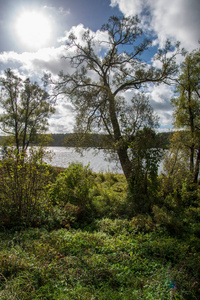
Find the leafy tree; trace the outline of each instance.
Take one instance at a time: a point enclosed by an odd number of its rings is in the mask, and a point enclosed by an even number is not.
[[[181,146],[181,150],[189,157],[189,170],[193,177],[193,182],[196,183],[198,178],[199,173],[200,155],[200,51],[198,50],[187,55],[184,61],[181,66],[181,73],[177,81],[177,91],[178,95],[176,98],[172,99],[172,103],[175,109],[174,112],[174,116],[175,120],[174,125],[176,129],[185,129],[176,134],[175,142],[173,143],[174,147],[177,145]]]
[[[158,213],[160,220],[163,219],[166,227],[171,227],[171,231],[178,232],[189,232],[199,235],[199,222],[200,218],[199,209],[200,205],[198,177],[199,173],[200,153],[200,88],[200,51],[194,51],[187,55],[181,66],[180,74],[177,80],[177,97],[171,100],[174,107],[174,125],[177,130],[173,135],[170,141],[170,148],[166,155],[164,162],[164,166],[165,174],[161,176],[160,205],[163,201],[163,208],[154,207],[155,216]]]
[[[48,213],[50,205],[46,196],[48,186],[51,180],[51,175],[49,166],[43,162],[45,154],[42,148],[35,149],[31,148],[28,155],[26,151],[19,153],[15,147],[9,147],[6,152],[4,159],[0,161],[0,224],[6,226],[6,227],[30,225],[39,225],[41,221],[44,212]]]
[[[133,214],[150,213],[153,205],[157,202],[158,190],[159,185],[158,178],[158,171],[159,162],[163,154],[159,146],[159,142],[155,133],[152,129],[148,128],[144,128],[144,129],[136,133],[134,140],[130,145],[130,149],[132,158],[133,174],[129,180],[129,187],[127,200],[128,200],[128,207],[127,214]]]
[[[45,132],[48,118],[54,111],[52,104],[49,100],[49,96],[47,92],[40,88],[37,83],[31,83],[29,79],[23,80],[17,76],[9,68],[5,73],[5,77],[0,78],[1,90],[0,101],[3,111],[3,115],[0,120],[1,130],[8,135],[14,138],[14,143],[16,147],[18,152],[22,151],[27,149],[30,144],[36,141],[37,135]]]
[[[9,68],[5,73],[4,77],[0,78],[1,89],[0,102],[3,110],[3,114],[0,120],[1,130],[8,136],[9,140],[14,146],[6,149],[3,160],[0,161],[0,217],[4,225],[9,226],[26,224],[27,225],[37,223],[37,219],[42,212],[44,207],[48,208],[48,204],[45,198],[45,189],[48,183],[49,177],[49,173],[48,166],[42,163],[46,152],[41,148],[37,150],[34,147],[30,148],[28,153],[27,149],[31,143],[36,142],[38,135],[45,132],[47,124],[48,118],[54,111],[53,104],[49,100],[47,92],[40,88],[37,83],[31,83],[29,79],[23,80],[15,75]]]
[[[134,174],[134,166],[131,161],[129,153],[131,145],[135,139],[136,133],[145,127],[153,129],[157,123],[150,108],[149,103],[144,95],[137,92],[149,83],[167,83],[176,72],[177,68],[175,62],[175,58],[178,51],[178,44],[176,49],[171,56],[169,52],[174,49],[168,41],[164,49],[158,51],[155,57],[160,63],[160,69],[141,61],[141,56],[150,46],[150,42],[145,38],[140,44],[143,34],[139,26],[139,21],[137,17],[125,18],[111,17],[107,24],[103,25],[102,29],[108,37],[107,41],[101,40],[97,40],[89,29],[85,31],[80,42],[73,32],[69,36],[68,49],[71,49],[72,55],[64,58],[71,60],[71,64],[75,69],[66,74],[63,72],[60,73],[60,80],[57,84],[57,93],[63,93],[69,96],[76,110],[76,131],[84,133],[101,131],[109,133],[109,147],[117,152],[122,168],[127,180]],[[124,98],[124,92],[136,90],[132,103]],[[100,47],[101,51],[97,52]]]
[[[160,190],[161,198],[165,199],[168,195],[172,195],[173,198],[180,199],[181,192],[183,183],[189,179],[188,176],[190,173],[188,161],[189,152],[187,148],[187,152],[183,151],[183,146],[184,132],[175,132],[170,139],[169,149],[165,153],[163,161],[163,171],[164,171],[160,177],[161,182],[161,186]]]

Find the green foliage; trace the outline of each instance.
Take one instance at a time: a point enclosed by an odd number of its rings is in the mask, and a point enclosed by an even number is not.
[[[96,221],[97,227],[98,228],[103,232],[110,235],[117,235],[121,234],[126,235],[133,234],[137,234],[142,232],[145,233],[153,231],[157,228],[156,227],[152,220],[150,216],[138,215],[138,216],[131,219],[132,220],[122,219],[114,219],[104,218],[100,220]]]
[[[161,177],[160,176],[161,182],[161,190],[160,190],[164,197],[168,194],[170,193],[175,194],[179,193],[182,187],[182,183],[186,180],[190,179],[191,176],[188,164],[188,156],[183,150],[182,152],[182,147],[180,144],[180,138],[182,141],[182,134],[178,132],[179,133],[175,132],[171,138],[170,147],[169,151],[166,152],[164,156],[163,165],[163,171],[164,171]]]
[[[178,95],[176,98],[172,99],[172,103],[175,109],[174,112],[174,117],[175,121],[174,124],[176,128],[185,130],[183,132],[179,132],[177,135],[179,136],[178,145],[181,149],[182,153],[185,154],[186,158],[188,161],[189,170],[193,177],[193,182],[197,184],[199,172],[200,156],[200,131],[199,127],[200,103],[200,96],[199,92],[200,84],[200,53],[199,49],[196,51],[194,51],[187,55],[184,61],[181,66],[181,73],[177,81],[177,91]],[[176,148],[176,144],[172,143],[172,147]]]
[[[177,81],[177,89],[178,97],[172,99],[172,103],[175,109],[174,113],[175,119],[175,126],[186,129],[189,128],[194,131],[199,131],[199,119],[198,117],[200,112],[199,97],[200,75],[200,64],[199,66],[200,58],[200,51],[196,50],[188,54],[185,59],[181,66],[181,73]],[[192,116],[193,120],[190,120]]]
[[[89,194],[89,190],[92,184],[93,179],[92,174],[88,167],[85,167],[81,164],[76,164],[72,163],[69,167],[67,167],[65,171],[60,174],[57,179],[55,184],[51,186],[50,196],[55,205],[58,201],[66,203],[69,202],[76,205],[83,207],[90,202]]]
[[[3,113],[0,119],[1,130],[8,136],[12,139],[9,141],[14,143],[18,151],[22,150],[27,149],[30,143],[36,142],[38,134],[44,133],[46,131],[49,117],[54,111],[53,104],[50,100],[48,94],[45,90],[41,89],[37,83],[31,83],[29,79],[23,80],[15,75],[14,72],[9,69],[5,72],[5,77],[0,78],[1,91],[0,98],[0,102]]]
[[[78,212],[83,217],[87,215],[88,216],[91,211],[92,205],[92,201],[90,193],[90,189],[91,189],[94,183],[94,179],[92,173],[88,167],[89,166],[85,167],[81,164],[74,164],[72,163],[65,171],[59,174],[55,183],[50,186],[49,196],[53,204],[62,207],[67,211],[69,204],[73,205],[77,207],[75,215],[77,216]]]
[[[83,213],[78,206],[74,205],[70,203],[69,202],[65,204],[61,201],[60,203],[56,205],[52,205],[50,210],[47,212],[49,213],[44,216],[44,227],[48,229],[48,230],[52,230],[56,228],[58,229],[61,228],[66,228],[75,227],[80,217]],[[84,217],[84,220],[79,220],[83,222],[86,221]]]
[[[43,163],[45,153],[41,150],[19,153],[11,147],[1,162],[0,184],[1,192],[1,222],[0,243],[0,298],[17,300],[48,299],[120,299],[124,300],[133,299],[186,299],[197,300],[200,296],[200,287],[199,283],[200,271],[200,241],[199,237],[200,219],[200,188],[186,177],[185,180],[180,176],[170,190],[167,189],[166,179],[163,174],[160,178],[160,191],[153,188],[153,182],[147,186],[155,191],[156,201],[152,200],[153,211],[151,215],[140,213],[131,218],[129,203],[126,196],[128,185],[124,175],[107,173],[93,174],[90,169],[79,164],[72,164],[65,170],[50,167]],[[38,226],[48,228],[23,229],[23,231],[6,230],[5,227],[19,226],[24,225],[29,226]],[[149,178],[151,178],[151,168],[149,168]],[[21,219],[18,217],[21,208]]]
[[[45,153],[42,149],[38,149],[30,148],[28,154],[25,150],[19,154],[16,148],[7,148],[3,161],[2,159],[0,162],[0,207],[1,225],[10,227],[15,226],[26,226],[40,223],[40,214],[44,211],[48,211],[50,206],[50,205],[45,197],[46,190],[50,180],[50,176],[49,167],[43,162]]]
[[[189,242],[171,237],[155,228],[145,227],[142,220],[143,225],[138,227],[142,219],[139,216],[138,220],[113,220],[105,219],[97,223],[97,231],[89,232],[78,230],[68,230],[64,229],[48,232],[43,229],[29,229],[19,232],[10,232],[0,233],[0,293],[1,299],[70,299],[136,299],[191,299],[198,300],[200,293],[200,288],[198,278],[200,274],[199,251],[196,247],[199,243],[199,238],[193,245]]]
[[[187,172],[183,172],[184,168],[183,164],[177,171],[177,177],[163,174],[160,178],[161,183],[159,192],[160,200],[153,208],[154,220],[159,224],[164,227],[168,229],[171,234],[180,236],[189,235],[199,236],[200,214],[200,189],[198,184],[193,183],[193,179],[189,177]]]
[[[145,128],[138,132],[135,137],[133,141],[130,145],[130,149],[132,157],[132,161],[131,161],[133,170],[132,175],[129,179],[128,185],[129,185],[128,193],[127,197],[128,205],[127,213],[131,216],[136,215],[139,213],[151,213],[153,204],[157,203],[159,183],[158,178],[158,169],[159,163],[162,157],[162,151],[158,147],[158,140],[154,131],[149,128]]]
[[[125,210],[126,203],[127,183],[124,175],[108,173],[105,174],[101,173],[96,175],[94,183],[95,183],[91,191],[92,203],[95,211],[95,215],[97,218],[106,217],[115,218],[124,214]]]
[[[51,185],[49,192],[49,196],[54,206],[54,208],[60,216],[60,224],[67,223],[65,224],[71,225],[78,220],[82,223],[90,221],[94,218],[109,217],[116,217],[123,214],[124,208],[126,204],[125,199],[127,188],[127,183],[123,175],[107,173],[93,174],[88,167],[84,167],[80,164],[71,164],[65,171],[60,173],[57,178],[55,183]],[[72,206],[74,209],[74,213],[68,211],[69,206],[73,211]],[[58,212],[61,211],[61,214]]]
[[[181,66],[181,72],[177,80],[177,97],[171,100],[174,107],[175,128],[183,129],[173,133],[170,141],[169,150],[166,152],[163,166],[164,172],[160,177],[160,185],[159,196],[160,200],[153,208],[154,221],[161,226],[169,231],[173,235],[198,237],[200,232],[199,230],[200,220],[199,210],[200,206],[199,172],[200,156],[199,113],[200,115],[199,95],[200,71],[199,64],[200,58],[198,49],[187,55]]]

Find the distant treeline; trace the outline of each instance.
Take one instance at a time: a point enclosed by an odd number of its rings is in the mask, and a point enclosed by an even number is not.
[[[79,135],[75,133],[70,133],[66,134],[52,134],[52,141],[49,146],[56,146],[75,147],[77,146],[88,147],[105,148],[105,146],[110,138],[106,135],[100,134],[88,134],[86,138],[85,136],[82,140],[80,133]],[[169,141],[173,133],[171,132],[164,132],[162,133],[158,133],[157,136],[158,140],[158,144],[160,148],[167,148],[169,144]]]
[[[108,137],[107,135],[99,134],[89,134],[85,135],[74,133],[68,133],[66,134],[53,134],[51,135],[52,139],[52,142],[50,142],[50,146],[57,146],[74,147],[78,146],[83,147],[89,147],[104,148]]]
[[[51,138],[49,140],[50,146],[54,146],[75,147],[77,146],[84,147],[105,148],[105,145],[108,145],[109,137],[109,136],[101,134],[89,134],[83,138],[83,136],[79,134],[73,133],[69,133],[65,134],[50,134]],[[173,133],[171,132],[162,132],[164,133],[159,133],[157,134],[158,142],[159,147],[164,149],[168,147],[170,138],[171,137]],[[0,144],[3,144],[3,141],[5,137],[1,136],[0,137]]]

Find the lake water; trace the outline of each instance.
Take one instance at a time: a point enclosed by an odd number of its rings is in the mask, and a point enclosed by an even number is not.
[[[122,173],[122,170],[120,166],[119,161],[117,163],[113,161],[114,162],[110,162],[106,159],[108,159],[108,154],[107,157],[105,153],[102,149],[96,154],[94,153],[94,149],[84,150],[83,151],[82,156],[79,152],[78,154],[73,147],[68,148],[64,147],[49,147],[46,149],[51,151],[55,154],[54,155],[51,161],[47,161],[49,164],[54,166],[66,168],[71,163],[77,163],[77,162],[81,163],[85,166],[89,164],[90,164],[90,168],[95,172],[107,172],[109,171],[115,173]]]
[[[102,172],[123,173],[123,172],[118,159],[115,160],[117,161],[108,161],[109,156],[102,150],[100,150],[96,154],[94,150],[95,149],[83,150],[82,155],[74,150],[76,149],[72,147],[68,148],[64,147],[46,147],[47,150],[52,152],[52,159],[51,161],[47,160],[46,162],[53,166],[61,167],[64,168],[68,167],[70,163],[81,163],[85,166],[89,165],[92,170],[97,173]],[[162,170],[162,161],[161,163],[158,172],[160,173]]]
[[[81,155],[75,151],[75,148],[57,147],[48,147],[47,149],[53,152],[54,154],[52,161],[48,162],[49,164],[54,166],[66,168],[70,163],[75,162],[73,163],[79,162],[83,164],[85,166],[89,164],[90,164],[90,168],[95,172],[102,172],[123,173],[123,172],[118,159],[115,161],[108,161],[109,156],[105,154],[106,153],[102,150],[98,150],[100,151],[96,154],[94,153],[94,149],[84,150],[83,151],[82,155]],[[163,170],[162,163],[161,161],[158,171],[159,174]]]

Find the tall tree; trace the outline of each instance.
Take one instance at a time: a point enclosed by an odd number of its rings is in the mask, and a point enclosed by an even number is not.
[[[30,143],[35,142],[38,134],[45,132],[48,122],[48,118],[54,111],[53,105],[49,100],[49,96],[47,92],[40,88],[37,83],[31,83],[29,79],[23,80],[17,76],[9,69],[5,73],[5,77],[0,78],[1,90],[0,99],[0,103],[3,110],[3,114],[0,120],[0,127],[2,131],[11,136],[14,137],[14,143],[19,153],[22,150],[26,150]]]
[[[134,167],[131,162],[131,158],[129,154],[129,150],[137,132],[145,127],[152,128],[155,126],[156,122],[151,111],[144,95],[140,95],[138,91],[143,88],[146,83],[167,83],[176,72],[177,68],[175,61],[175,57],[178,49],[171,55],[168,53],[173,49],[168,41],[165,48],[157,52],[156,59],[160,61],[160,68],[153,67],[141,60],[141,54],[150,47],[150,42],[145,38],[140,44],[139,40],[143,38],[143,33],[139,26],[139,21],[137,17],[125,18],[111,17],[107,24],[103,25],[102,29],[105,33],[104,38],[107,34],[107,40],[97,40],[89,29],[85,31],[80,42],[73,32],[69,35],[68,50],[71,50],[72,55],[65,58],[70,60],[72,66],[76,70],[69,73],[60,72],[60,80],[57,84],[57,93],[63,93],[69,96],[76,110],[77,131],[84,132],[103,130],[109,134],[110,146],[117,152],[122,168],[127,179],[133,175]],[[135,90],[135,94],[132,103],[131,103],[123,97],[125,92]],[[100,48],[100,52],[96,51]]]
[[[184,131],[180,131],[176,136],[179,141],[179,146],[181,143],[182,150],[189,153],[189,161],[190,163],[189,168],[190,172],[193,176],[193,180],[196,184],[198,177],[199,172],[200,156],[200,51],[198,50],[192,52],[186,56],[185,61],[182,63],[180,76],[178,77],[177,84],[177,91],[178,95],[176,98],[172,99],[172,103],[175,109],[174,112],[174,116],[175,120],[174,124],[175,128],[180,129],[184,129]]]

